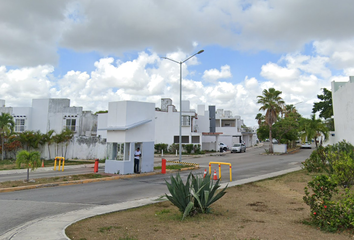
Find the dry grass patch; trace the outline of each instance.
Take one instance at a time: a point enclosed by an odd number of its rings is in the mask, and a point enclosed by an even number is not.
[[[212,214],[201,214],[181,221],[181,215],[176,208],[168,201],[134,209],[94,217],[78,222],[67,228],[66,233],[72,239],[88,240],[95,239],[168,239],[262,239],[353,239],[349,232],[334,234],[322,232],[315,228],[301,223],[309,217],[309,208],[302,200],[304,193],[303,189],[311,178],[311,176],[302,171],[280,177],[235,187],[229,188],[225,196],[212,205]]]

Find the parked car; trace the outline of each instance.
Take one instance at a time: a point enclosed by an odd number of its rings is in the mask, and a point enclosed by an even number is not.
[[[228,150],[228,146],[225,144],[221,142],[219,144],[219,150],[223,149],[221,150],[226,151]]]
[[[310,142],[306,142],[302,144],[301,147],[302,148],[310,148],[311,150],[312,147]]]
[[[246,152],[246,147],[244,143],[238,143],[234,144],[231,150],[231,153],[240,152],[240,153],[242,152]]]

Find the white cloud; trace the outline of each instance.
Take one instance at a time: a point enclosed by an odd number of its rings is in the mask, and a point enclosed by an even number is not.
[[[210,0],[196,1],[183,0],[175,1],[136,0],[132,1],[115,0],[95,1],[76,0],[44,1],[37,0],[26,1],[13,0],[2,2],[0,10],[0,65],[15,66],[33,66],[49,64],[56,65],[58,61],[58,47],[71,49],[77,52],[97,52],[103,56],[115,55],[120,56],[125,53],[150,48],[161,55],[165,53],[180,50],[184,52],[192,52],[196,46],[218,45],[233,49],[257,51],[264,50],[275,52],[293,52],[302,48],[304,44],[314,41],[321,43],[335,44],[340,41],[343,48],[333,53],[333,60],[337,59],[337,64],[344,64],[349,59],[353,60],[353,53],[348,54],[346,47],[353,48],[353,40],[354,34],[349,23],[354,21],[354,16],[352,12],[353,0],[342,0],[340,4],[335,1],[314,0],[310,2],[305,0],[290,0],[214,1]]]
[[[230,71],[230,66],[228,65],[223,65],[225,66],[221,66],[221,71],[220,71],[216,69],[212,69],[204,71],[203,79],[206,81],[212,82],[216,82],[217,80],[227,78],[231,78],[232,76],[231,72]]]

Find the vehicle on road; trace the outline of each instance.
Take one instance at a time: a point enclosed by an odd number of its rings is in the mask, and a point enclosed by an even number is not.
[[[245,152],[246,152],[246,147],[244,143],[238,143],[234,144],[231,150],[231,153],[240,152],[238,153]]]
[[[311,149],[312,147],[310,142],[306,142],[302,144],[301,147],[302,148],[307,148]]]
[[[220,141],[219,146],[220,151],[222,148],[223,151],[227,151],[228,150],[228,146],[225,144],[221,142]]]

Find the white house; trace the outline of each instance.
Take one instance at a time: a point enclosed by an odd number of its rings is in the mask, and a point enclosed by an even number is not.
[[[168,98],[162,98],[161,101],[161,110],[155,111],[155,121],[156,125],[155,130],[155,143],[165,143],[169,145],[174,143],[179,144],[179,132],[180,116],[180,112],[177,112],[174,105],[172,105],[172,100]],[[194,109],[190,109],[190,101],[182,101],[182,123],[181,128],[182,144],[202,144],[201,140],[202,134],[197,131],[196,125],[196,121],[197,115]]]
[[[105,140],[96,137],[97,131],[97,116],[90,111],[83,111],[82,107],[70,107],[70,99],[32,99],[32,107],[5,107],[5,100],[0,100],[0,112],[8,113],[13,116],[15,124],[15,132],[34,131],[39,131],[43,134],[47,133],[50,130],[55,130],[56,133],[60,133],[63,129],[68,128],[74,132],[74,137],[71,142],[66,148],[66,154],[55,150],[57,150],[55,144],[52,144],[50,148],[52,159],[56,152],[62,156],[66,155],[66,158],[80,158],[85,159],[104,158],[106,146],[105,145]],[[48,147],[42,147],[42,157],[49,158]]]
[[[349,143],[354,144],[354,87],[354,76],[350,76],[348,82],[338,82],[332,81],[331,85],[332,91],[332,98],[334,118],[335,128],[335,133],[331,133],[330,140],[331,142],[336,143],[340,141],[345,140]]]
[[[182,101],[182,144],[200,144],[203,150],[218,150],[218,144],[222,142],[229,146],[242,141],[246,142],[246,146],[253,146],[256,142],[256,135],[255,131],[246,132],[242,127],[243,121],[240,116],[233,116],[231,111],[225,111],[219,108],[215,113],[215,106],[209,106],[207,111],[205,109],[205,105],[198,105],[197,111],[190,108],[190,102],[185,100],[186,101]],[[179,132],[180,112],[177,112],[174,105],[172,104],[172,100],[168,98],[163,98],[161,101],[161,109],[155,112],[156,127],[155,130],[155,143],[165,143],[169,145],[175,143],[179,143]]]

